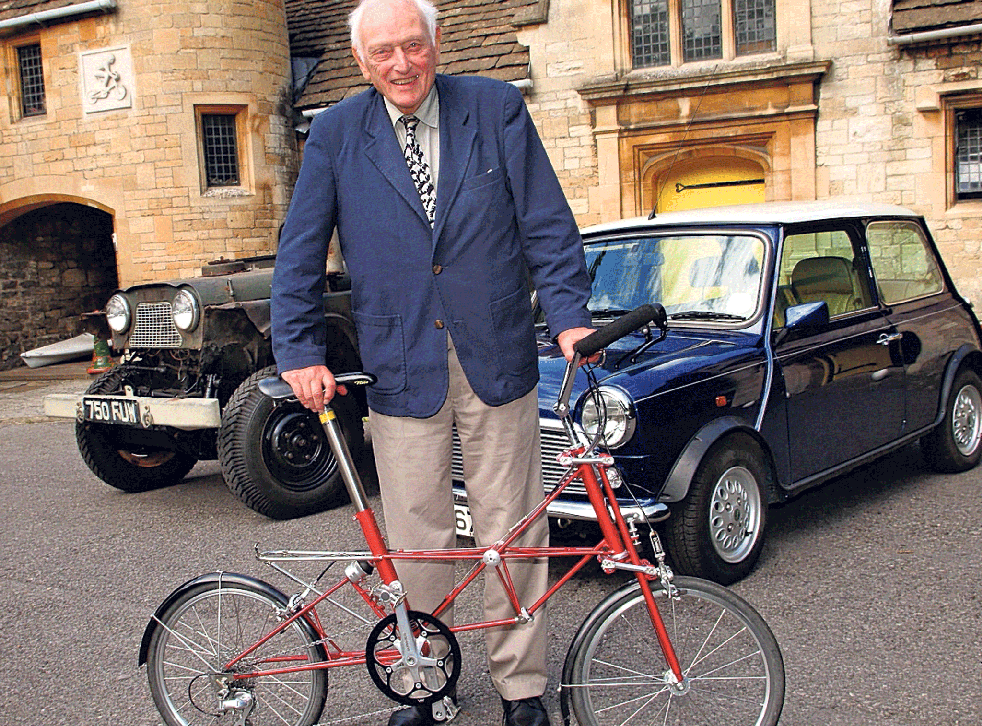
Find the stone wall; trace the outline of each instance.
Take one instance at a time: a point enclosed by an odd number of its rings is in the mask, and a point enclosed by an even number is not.
[[[290,72],[288,39],[282,0],[205,0],[192,5],[156,0],[120,0],[117,11],[43,26],[28,26],[0,40],[6,73],[0,74],[0,89],[9,102],[0,112],[4,154],[0,155],[0,227],[28,207],[71,200],[103,209],[114,217],[120,282],[125,284],[195,275],[202,263],[222,256],[232,258],[273,251],[297,169],[292,114],[289,105]],[[241,184],[235,187],[209,188],[202,180],[197,114],[203,111],[237,114]],[[16,46],[31,42],[41,43],[48,112],[43,116],[19,118],[16,88]],[[109,65],[120,77],[109,99],[92,100],[100,89],[96,74]]]

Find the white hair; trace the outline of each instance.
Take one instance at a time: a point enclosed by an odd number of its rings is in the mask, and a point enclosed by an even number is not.
[[[424,26],[427,31],[431,44],[435,43],[438,11],[430,0],[404,0],[416,7]],[[349,16],[348,21],[351,34],[351,44],[359,54],[363,53],[362,43],[360,35],[361,25],[364,13],[367,7],[382,0],[361,0]]]

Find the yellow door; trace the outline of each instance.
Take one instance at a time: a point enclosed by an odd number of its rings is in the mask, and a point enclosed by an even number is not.
[[[680,163],[658,178],[658,193],[656,211],[661,212],[728,205],[760,202],[764,201],[764,174],[762,168],[752,161],[735,157],[705,157]]]

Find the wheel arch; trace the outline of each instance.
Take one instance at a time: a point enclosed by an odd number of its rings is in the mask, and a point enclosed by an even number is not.
[[[285,607],[290,602],[285,594],[268,583],[246,575],[228,572],[212,572],[194,578],[181,585],[168,595],[165,599],[156,609],[146,627],[142,638],[139,652],[138,665],[143,667],[147,662],[151,640],[156,630],[161,626],[161,619],[164,613],[180,598],[192,589],[204,584],[228,584],[245,586],[255,588],[279,602]],[[304,617],[303,622],[304,627],[308,628],[315,641],[320,637],[315,634],[313,626]]]
[[[966,366],[982,378],[982,351],[966,343],[953,353],[946,367],[943,383],[939,394],[938,409],[934,425],[939,425],[943,422],[946,412],[947,402],[956,377],[961,369]]]
[[[769,504],[779,499],[777,491],[779,474],[770,447],[758,431],[736,416],[727,416],[715,419],[704,426],[691,438],[677,458],[667,478],[659,498],[663,502],[678,502],[685,498],[697,469],[710,449],[725,437],[735,434],[743,434],[752,439],[760,448],[771,468],[774,479],[766,493]]]

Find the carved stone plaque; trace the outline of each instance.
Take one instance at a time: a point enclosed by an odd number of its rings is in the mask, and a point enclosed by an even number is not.
[[[131,107],[133,95],[133,76],[130,52],[128,46],[80,53],[80,67],[82,83],[82,104],[85,114]]]

